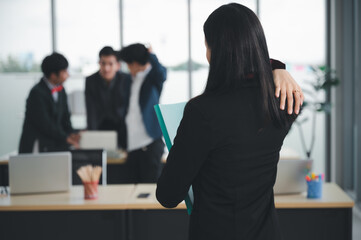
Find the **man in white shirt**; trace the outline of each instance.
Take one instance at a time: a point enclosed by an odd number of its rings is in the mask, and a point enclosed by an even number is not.
[[[164,150],[164,144],[162,138],[162,134],[154,109],[154,105],[158,104],[162,90],[164,81],[166,80],[166,68],[160,64],[156,56],[153,54],[142,44],[136,43],[123,48],[119,53],[119,57],[127,64],[132,78],[125,82],[122,95],[125,96],[126,115],[125,119],[127,131],[127,147],[128,155],[126,165],[129,174],[127,178],[130,183],[155,183],[160,175],[161,169],[161,160]]]

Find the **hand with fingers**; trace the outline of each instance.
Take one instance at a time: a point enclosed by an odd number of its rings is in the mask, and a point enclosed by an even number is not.
[[[76,133],[71,133],[67,138],[66,140],[68,144],[72,145],[75,149],[79,149],[80,147],[79,143],[80,139],[80,134]]]
[[[150,43],[146,43],[148,44],[145,44],[147,49],[148,49],[149,54],[150,53],[153,53],[153,51],[152,47]]]
[[[287,101],[287,110],[288,114],[293,114],[291,113],[299,114],[302,105],[304,100],[304,95],[301,88],[289,73],[288,71],[281,69],[274,69],[273,73],[275,88],[275,95],[277,98],[280,97],[280,108],[285,111],[286,99]]]

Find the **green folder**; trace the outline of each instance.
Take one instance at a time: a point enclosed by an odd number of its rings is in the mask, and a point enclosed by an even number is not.
[[[183,113],[186,102],[180,102],[182,103],[170,104],[159,104],[154,106],[155,110],[165,141],[167,147],[169,152],[173,144],[173,141],[176,135],[178,127],[180,123],[183,116]],[[192,186],[191,186],[185,199],[185,203],[186,205],[188,214],[190,215],[192,211],[193,199],[194,201]]]

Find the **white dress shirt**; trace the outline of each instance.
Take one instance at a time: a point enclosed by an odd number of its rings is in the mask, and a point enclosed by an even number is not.
[[[147,75],[151,69],[151,64],[143,71],[138,73],[133,77],[132,75],[132,83],[130,91],[130,96],[128,112],[126,116],[126,120],[128,144],[128,151],[136,150],[144,147],[148,145],[153,142],[153,139],[149,136],[147,132],[144,124],[140,106],[139,99],[141,87]]]

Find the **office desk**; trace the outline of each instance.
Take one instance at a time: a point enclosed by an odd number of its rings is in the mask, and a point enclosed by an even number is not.
[[[4,197],[0,197],[0,239],[5,240],[9,239],[13,240],[28,239],[78,239],[76,240],[85,239],[126,239],[127,226],[126,215],[126,205],[130,196],[134,189],[134,185],[109,185],[105,187],[99,186],[99,198],[96,200],[83,200],[83,186],[75,186],[71,188],[70,192],[66,193],[39,194],[33,195],[17,195]]]
[[[282,233],[285,240],[317,240],[352,240],[352,208],[354,204],[353,200],[344,193],[342,189],[335,184],[327,182],[324,186],[322,199],[306,199],[306,193],[290,195],[275,195],[275,204],[279,218]],[[129,234],[135,239],[166,239],[171,236],[180,236],[176,239],[187,239],[187,235],[182,234],[188,231],[188,218],[184,213],[186,208],[184,203],[178,205],[177,210],[161,210],[162,208],[155,198],[155,185],[137,185],[133,193],[130,198],[128,208],[133,210],[129,213],[129,220],[133,227],[129,230]],[[140,199],[136,197],[141,193],[151,193],[147,199]],[[178,229],[171,228],[174,224],[178,226]],[[162,238],[158,238],[159,233],[163,234]],[[151,235],[155,238],[146,238]]]
[[[187,239],[188,225],[189,218],[186,212],[184,202],[175,209],[163,209],[155,199],[155,184],[141,184],[139,185],[115,185],[99,186],[99,200],[83,200],[83,190],[81,186],[74,186],[69,193],[61,193],[34,195],[7,196],[0,198],[0,239],[98,239],[122,239],[126,240],[133,239]],[[306,240],[339,239],[346,240],[352,238],[352,212],[353,202],[336,184],[324,184],[323,198],[316,200],[306,199],[305,194],[276,196],[275,203],[279,216],[281,227],[285,240],[308,239]],[[149,193],[148,198],[139,198],[139,193]]]

